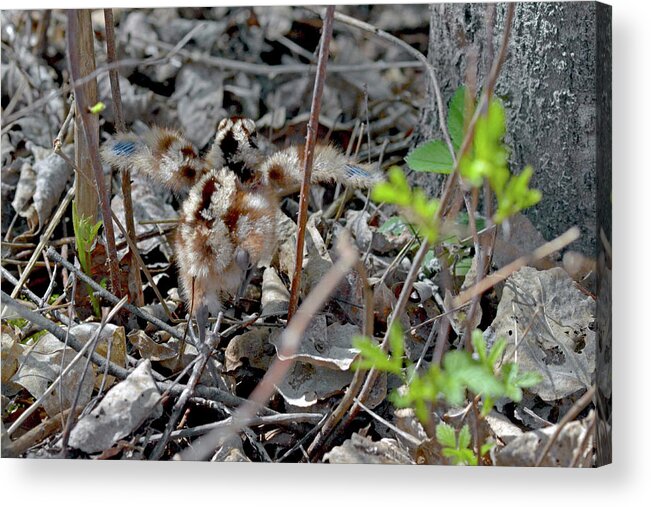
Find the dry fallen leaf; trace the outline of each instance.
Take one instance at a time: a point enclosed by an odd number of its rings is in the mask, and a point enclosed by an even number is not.
[[[153,379],[151,371],[151,363],[146,359],[124,380],[111,389],[93,411],[78,422],[71,432],[69,443],[71,447],[79,449],[87,453],[94,453],[103,451],[111,446],[140,427],[147,419],[160,417],[163,409],[159,403],[161,396]]]
[[[351,382],[353,374],[349,371],[343,371],[320,367],[309,364],[296,362],[280,384],[275,387],[288,404],[297,407],[309,407],[326,398],[341,392]]]
[[[111,362],[123,367],[127,365],[126,341],[124,328],[110,323],[105,325],[102,331],[95,350],[100,356],[107,357],[107,351],[110,350],[108,356]],[[101,324],[93,322],[94,323],[85,323],[72,327],[69,331],[84,345],[89,339],[93,339]],[[103,373],[100,368],[93,364],[92,367],[97,371],[96,389],[101,385]],[[114,377],[107,375],[106,387],[110,387],[114,381]]]
[[[25,388],[36,398],[42,396],[51,384],[70,363],[78,353],[71,348],[67,347],[50,333],[38,337],[38,343],[24,349],[20,362],[20,367],[11,380]],[[43,407],[50,417],[70,408],[78,390],[79,390],[78,406],[83,406],[90,401],[96,378],[95,372],[92,367],[85,369],[86,361],[82,359],[77,362],[50,394],[43,401]]]
[[[334,323],[327,327],[326,316],[320,315],[313,318],[303,336],[300,348],[297,353],[282,359],[291,359],[327,368],[343,370],[348,370],[359,351],[352,347],[352,338],[361,334],[361,330],[356,325]],[[281,344],[282,330],[278,329],[271,336],[270,341],[279,352]]]
[[[335,447],[329,452],[324,455],[323,462],[327,461],[333,464],[416,464],[409,455],[395,440],[389,439],[382,439],[378,442],[374,442],[370,438],[354,433],[351,438],[345,441],[342,445]]]
[[[2,326],[1,341],[1,363],[2,367],[1,372],[1,380],[4,386],[16,372],[18,368],[21,354],[22,356],[23,347],[16,339],[12,329],[4,325]]]
[[[534,466],[547,443],[557,429],[557,424],[546,428],[527,432],[513,439],[504,447],[495,452],[495,464],[499,466]],[[589,418],[594,416],[594,411],[585,419],[568,423],[561,431],[556,440],[543,460],[540,466],[551,467],[569,467],[586,435],[589,425]],[[591,467],[593,455],[592,443],[588,442],[584,447],[582,454],[577,458],[577,467]],[[591,436],[587,437],[592,440]]]
[[[528,390],[547,401],[561,399],[592,385],[595,368],[595,333],[593,329],[595,301],[578,289],[571,277],[560,267],[541,272],[531,267],[524,267],[509,277],[505,285],[495,319],[491,325],[497,337],[505,337],[508,343],[505,356],[516,362],[521,371],[537,371],[543,376],[543,381]]]
[[[50,151],[45,157],[36,161],[33,165],[23,164],[14,199],[11,204],[20,216],[33,220],[35,228],[42,228],[50,217],[53,210],[60,202],[61,197],[66,188],[67,182],[74,170],[58,155]],[[63,150],[69,157],[72,153],[72,147],[68,146]]]
[[[222,106],[223,100],[223,72],[215,68],[211,68],[199,63],[191,63],[183,66],[176,79],[176,89],[172,99],[178,100],[178,116],[184,133],[190,141],[198,147],[204,147],[214,135],[219,119],[228,116]]]
[[[178,350],[168,343],[159,343],[155,341],[142,330],[133,330],[126,336],[129,340],[136,348],[142,358],[149,360],[153,362],[158,362],[177,357]]]
[[[260,318],[263,319],[269,316],[280,315],[285,315],[288,309],[290,296],[289,292],[283,283],[276,271],[273,267],[269,267],[264,270],[262,283],[261,310]]]
[[[229,343],[225,352],[225,370],[230,372],[242,366],[243,362],[242,359],[246,359],[249,365],[255,368],[266,370],[273,358],[273,347],[269,344],[269,340],[271,333],[275,328],[267,327],[258,327],[244,333],[233,338]]]

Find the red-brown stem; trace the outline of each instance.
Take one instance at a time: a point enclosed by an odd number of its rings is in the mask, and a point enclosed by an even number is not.
[[[106,238],[110,277],[113,292],[120,298],[122,293],[119,281],[119,267],[110,206],[110,197],[105,185],[103,172],[99,156],[98,148],[99,144],[98,131],[93,127],[92,114],[89,109],[84,88],[76,85],[74,89],[75,98],[86,142],[88,147],[90,160],[100,198],[104,230]],[[79,28],[77,14],[75,10],[69,10],[67,14],[68,21],[67,38],[67,45],[71,76],[71,81],[74,83],[81,78],[81,57],[78,36]]]
[[[131,191],[131,180],[129,168],[121,170],[121,186],[122,190],[125,215],[125,224],[128,236],[135,245],[136,239],[136,233],[133,212],[133,207]],[[123,117],[118,69],[116,67],[109,70],[109,75],[113,105],[114,123],[117,131],[122,132],[125,130],[125,122]],[[117,52],[115,39],[114,20],[112,9],[104,9],[107,56],[107,60],[109,64],[113,63],[117,61]],[[139,267],[134,257],[131,266],[131,271],[134,275],[135,288],[136,292],[135,303],[138,307],[144,305],[144,298],[141,278],[139,272]]]
[[[307,129],[306,143],[303,162],[303,181],[301,187],[299,207],[295,270],[293,275],[288,313],[288,321],[292,318],[296,311],[299,296],[303,261],[303,253],[311,175],[314,152],[318,129],[318,121],[320,113],[321,101],[326,75],[326,69],[333,28],[334,6],[328,6],[325,13],[320,47],[309,121]]]
[[[125,123],[123,118],[118,70],[115,66],[108,71],[111,89],[113,104],[114,123],[117,131],[125,131]],[[117,53],[115,40],[114,19],[112,9],[104,9],[105,28],[107,55],[107,62],[112,63],[117,61],[116,53]]]

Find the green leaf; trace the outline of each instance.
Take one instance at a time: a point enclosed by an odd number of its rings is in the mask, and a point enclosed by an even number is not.
[[[541,382],[542,381],[542,377],[539,373],[535,372],[523,372],[517,377],[516,382],[516,386],[523,388],[529,388]]]
[[[463,141],[465,116],[465,103],[467,90],[465,86],[460,86],[455,92],[449,104],[447,124],[452,143],[456,152],[458,152]]]
[[[396,166],[392,166],[389,170],[387,175],[389,181],[380,183],[374,186],[372,193],[372,198],[377,201],[404,206],[410,205],[412,191],[402,170]]]
[[[493,398],[490,396],[485,396],[483,400],[483,405],[481,411],[481,417],[485,418],[490,412],[492,409],[494,405]]]
[[[106,105],[102,102],[97,102],[97,103],[89,108],[89,113],[97,115],[106,109]]]
[[[378,228],[378,232],[384,234],[399,235],[405,230],[407,225],[401,217],[397,216],[388,219]]]
[[[493,98],[490,102],[488,109],[487,120],[487,126],[491,137],[497,141],[502,139],[506,132],[506,119],[504,107],[499,99]]]
[[[529,182],[533,174],[533,170],[531,166],[526,166],[520,174],[511,176],[510,180],[506,184],[501,196],[496,193],[498,200],[498,208],[495,218],[496,223],[499,223],[510,216],[539,202],[542,196],[539,190],[528,188]]]
[[[471,435],[470,430],[467,424],[461,428],[459,435],[459,439],[458,448],[463,449],[469,448],[471,443]]]
[[[477,329],[472,332],[471,339],[475,352],[477,353],[482,363],[485,364],[487,363],[487,357],[486,344],[483,337],[482,331]]]
[[[481,456],[483,456],[487,454],[491,449],[495,447],[495,442],[485,442],[480,448],[480,452]]]
[[[492,368],[494,367],[499,359],[501,358],[503,354],[507,344],[506,340],[503,338],[499,338],[493,345],[490,351],[488,358],[488,362]]]
[[[473,259],[469,257],[464,257],[458,261],[454,266],[454,274],[459,277],[467,275],[471,268]]]
[[[483,396],[490,396],[496,398],[504,395],[504,387],[502,383],[491,371],[484,367],[478,365],[474,365],[460,372],[459,374],[468,389],[474,393]]]
[[[352,346],[360,351],[361,359],[353,365],[355,369],[364,369],[377,368],[386,371],[391,366],[390,361],[386,354],[367,337],[360,336],[352,338]]]
[[[442,422],[436,426],[436,439],[442,446],[447,447],[454,449],[457,447],[456,436],[454,428],[446,423]]]
[[[453,167],[453,162],[452,157],[448,148],[443,141],[437,140],[433,140],[425,143],[417,148],[405,159],[410,168],[415,171],[422,172],[431,172],[441,174],[451,174]]]
[[[478,461],[477,455],[476,457],[473,451],[469,449],[465,449],[467,450],[462,450],[461,453],[463,457],[463,462],[468,465],[475,466],[477,465]]]

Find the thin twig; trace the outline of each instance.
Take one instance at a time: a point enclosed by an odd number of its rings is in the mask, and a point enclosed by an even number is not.
[[[389,336],[391,328],[400,317],[406,305],[419,269],[426,254],[429,249],[428,241],[424,241],[416,254],[398,300],[391,314],[381,346],[386,353],[389,346]],[[365,403],[380,373],[375,367],[367,372],[360,370],[356,371],[350,386],[345,396],[346,404],[341,404],[341,408],[347,410],[352,405],[353,397],[357,396],[361,403]],[[313,441],[307,451],[309,458],[313,460],[323,454],[322,444],[336,426],[338,421],[333,417],[327,428],[322,428]],[[359,405],[354,405],[351,409],[346,418],[342,423],[345,428],[359,411]],[[361,383],[361,390],[357,393]],[[340,409],[336,415],[339,416]]]
[[[289,414],[281,414],[265,416],[258,416],[252,417],[248,424],[250,426],[273,425],[285,425],[299,423],[308,423],[317,422],[321,420],[323,416],[317,413],[291,413]],[[168,439],[175,440],[185,438],[193,438],[207,433],[215,429],[228,427],[232,422],[232,416],[224,420],[206,424],[190,428],[172,431]],[[154,435],[148,441],[157,441],[161,439],[163,435]]]
[[[309,193],[311,181],[312,166],[318,130],[318,118],[320,113],[321,101],[326,75],[326,70],[333,28],[334,6],[328,6],[324,17],[322,33],[310,113],[310,118],[307,128],[307,136],[302,164],[303,170],[303,179],[300,194],[297,230],[295,270],[292,279],[290,298],[288,310],[288,322],[292,319],[297,309],[303,268],[303,254],[306,224],[307,220]]]
[[[235,70],[254,75],[263,75],[273,78],[280,75],[314,73],[317,68],[313,65],[300,64],[288,65],[274,65],[258,64],[205,55],[201,53],[186,51],[182,49],[203,25],[199,24],[191,30],[175,46],[159,41],[147,41],[147,44],[152,44],[168,50],[168,53],[161,57],[123,59],[119,61],[101,66],[87,76],[70,84],[65,85],[57,90],[53,90],[46,95],[20,110],[10,115],[4,114],[2,120],[3,132],[19,119],[44,106],[56,98],[69,92],[73,87],[82,85],[110,70],[128,67],[145,67],[164,64],[178,54],[190,60],[224,69]],[[420,68],[424,64],[413,61],[406,61],[386,62],[381,61],[349,65],[332,65],[328,71],[335,73],[348,73],[367,72],[371,70],[386,70],[398,68]],[[134,35],[132,39],[138,39],[138,35]]]
[[[564,233],[553,240],[539,247],[530,254],[522,256],[488,276],[479,282],[458,295],[454,300],[453,305],[457,307],[466,303],[476,296],[480,295],[498,283],[504,280],[514,272],[532,262],[538,261],[559,250],[560,250],[579,238],[580,234],[578,227],[572,227]]]
[[[63,142],[67,133],[70,124],[74,116],[75,108],[74,100],[74,96],[71,96],[70,100],[69,109],[66,117],[58,133],[53,142],[53,152],[62,151]]]
[[[567,412],[558,423],[554,432],[547,442],[536,462],[534,466],[539,467],[555,442],[563,429],[567,424],[575,419],[593,400],[597,388],[593,385],[584,394]]]
[[[464,192],[464,200],[467,212],[469,218],[469,222],[477,264],[475,283],[479,283],[484,276],[485,261],[483,252],[477,230],[475,213],[478,205],[478,188],[472,188],[472,200],[468,199],[468,195]],[[470,308],[466,316],[466,323],[464,342],[465,340],[465,347],[468,351],[472,349],[471,335],[475,324],[474,320],[479,306],[480,296],[475,296],[471,302]]]
[[[423,442],[414,436],[402,430],[385,419],[381,417],[367,407],[356,398],[354,400],[357,405],[374,419],[378,421],[385,426],[390,429],[413,445],[416,446],[420,446]]]
[[[304,448],[304,444],[311,438],[313,434],[320,430],[325,421],[327,416],[323,416],[317,424],[307,432],[289,449],[281,456],[275,461],[278,463],[285,461],[286,459],[299,449],[302,451],[304,456],[308,456]]]
[[[362,386],[365,376],[363,370],[357,370],[354,375],[346,392],[337,406],[326,418],[314,439],[308,448],[307,455],[310,456],[320,445],[324,438],[328,436],[336,427],[352,405]],[[368,281],[366,270],[362,261],[358,260],[356,266],[363,285],[365,314],[364,322],[363,335],[367,337],[373,337],[373,322],[374,318],[373,299],[373,292]]]
[[[65,94],[73,90],[73,88],[81,86],[95,79],[102,74],[111,70],[126,67],[138,66],[143,67],[157,65],[165,63],[176,55],[181,49],[185,45],[189,42],[192,37],[202,26],[198,25],[193,28],[174,46],[170,45],[171,49],[167,54],[162,57],[153,57],[145,59],[139,58],[125,59],[104,65],[95,69],[94,71],[83,77],[63,86],[57,90],[52,90],[48,94],[13,114],[2,118],[3,132],[14,122],[27,115],[33,111],[45,106],[57,97]]]
[[[63,419],[71,413],[70,409],[67,409],[62,412],[46,419],[37,426],[13,441],[7,449],[3,449],[3,455],[6,453],[5,457],[18,457],[50,436],[61,428]],[[83,408],[77,408],[74,413],[74,417],[78,417],[81,413]]]
[[[505,23],[505,28],[502,39],[499,56],[494,62],[488,77],[484,93],[483,93],[468,125],[451,173],[445,184],[437,213],[437,220],[444,218],[453,221],[459,208],[460,200],[454,198],[454,190],[458,188],[459,168],[459,162],[468,151],[474,138],[474,130],[476,123],[483,112],[491,96],[487,92],[492,92],[506,57],[509,38],[511,30],[515,4],[511,3],[507,7],[507,11]],[[450,329],[450,320],[445,318],[439,331],[432,361],[433,364],[440,364],[447,341],[447,337]],[[481,293],[481,291],[460,303],[458,296],[452,306],[460,306]],[[447,266],[444,266],[443,274],[447,273]],[[486,282],[485,277],[480,283]],[[437,256],[443,261],[443,257]]]
[[[48,29],[51,21],[52,9],[47,9],[42,12],[42,17],[39,22],[37,33],[37,41],[33,49],[33,54],[41,57],[45,56],[48,41],[47,36]]]
[[[139,293],[142,296],[142,287],[139,269],[143,269],[142,270],[156,296],[160,302],[165,313],[170,321],[172,321],[173,317],[165,299],[161,293],[147,266],[142,258],[135,242],[119,220],[119,219],[113,210],[111,210],[112,217],[125,239],[133,256],[134,264],[132,265],[133,273],[140,288]],[[140,306],[137,302],[136,300],[136,306]],[[125,208],[125,216],[126,214],[126,206]]]
[[[48,331],[62,342],[66,342],[66,331],[38,313],[32,311],[12,298],[3,291],[0,291],[1,299],[2,303],[15,311],[23,318],[34,324],[41,329]],[[108,372],[113,376],[124,379],[129,373],[129,371],[113,363],[110,363]],[[84,346],[74,335],[70,335],[67,341],[71,348],[79,352]],[[106,362],[105,358],[98,354],[92,354],[94,364],[104,367]]]
[[[62,436],[61,443],[61,456],[66,458],[69,437],[76,417],[75,413],[77,405],[79,401],[84,380],[90,366],[91,358],[96,349],[103,331],[107,323],[111,321],[121,308],[127,302],[127,295],[114,306],[102,320],[93,338],[88,340],[86,345],[91,344],[90,351],[87,357],[86,363],[77,382],[77,388],[71,406],[71,412],[66,422]],[[110,356],[111,344],[107,341],[107,358],[106,365],[110,364]],[[81,353],[77,355],[83,356],[85,354]]]
[[[133,255],[135,268],[132,268],[134,274],[139,280],[140,274],[138,268],[142,270],[156,296],[160,302],[170,322],[174,320],[167,304],[142,257],[136,244],[120,221],[119,218],[111,208],[111,215],[114,222],[120,230],[130,251]],[[88,179],[88,177],[84,172],[80,171],[76,164],[61,150],[55,148],[55,152],[72,167],[78,177]],[[96,187],[93,184],[91,187],[94,192],[99,195]],[[120,249],[119,244],[116,244],[116,249]],[[125,217],[126,215],[126,207],[125,209]]]
[[[386,353],[389,347],[389,336],[392,328],[401,316],[406,306],[419,270],[426,255],[431,245],[425,239],[414,257],[411,268],[406,277],[405,282],[387,325],[387,330],[381,343],[382,350]],[[361,402],[365,403],[380,373],[376,368],[372,368],[368,373],[362,389],[358,397]],[[353,407],[347,418],[347,421],[353,420],[358,411],[357,407]]]
[[[129,168],[123,168],[121,171],[121,184],[127,233],[125,234],[134,242],[136,237],[131,190],[131,177]],[[113,105],[113,112],[117,131],[121,132],[125,131],[125,125],[123,117],[119,77],[117,69],[111,69],[109,75]],[[104,9],[107,55],[107,62],[112,63],[117,60],[116,53],[117,53],[115,39],[114,21],[112,8]],[[134,275],[135,293],[135,304],[141,307],[144,303],[144,298],[141,278],[139,272],[137,261],[133,258],[130,264],[132,274]]]
[[[72,334],[66,339],[66,331],[41,315],[32,311],[9,296],[4,291],[0,291],[0,302],[15,311],[22,318],[49,332],[63,343],[67,342],[70,347],[78,352],[85,346]],[[230,393],[217,388],[198,385],[195,392],[200,396],[207,399],[220,402],[229,407],[238,407],[247,401]],[[124,380],[130,374],[129,370],[109,361],[98,353],[93,353],[91,357],[94,364],[107,371],[111,375],[119,379]],[[162,392],[169,388],[171,393],[176,396],[180,395],[185,390],[185,385],[175,385],[171,382],[156,381],[158,387]],[[275,414],[273,410],[261,406],[260,411],[266,414]],[[161,375],[154,372],[154,376],[160,379]]]
[[[214,346],[219,342],[219,335],[215,334],[209,333],[206,342],[201,344],[199,359],[194,366],[190,378],[186,387],[175,403],[171,414],[164,431],[160,439],[153,450],[149,458],[151,460],[158,460],[162,457],[172,432],[187,402],[192,395],[204,370],[210,359]],[[218,323],[221,319],[223,314],[220,312],[218,319]]]
[[[586,419],[590,420],[589,422],[584,435],[574,452],[574,455],[569,465],[569,468],[573,468],[577,466],[578,461],[584,454],[589,442],[594,439],[594,431],[597,421],[596,413],[593,409]]]
[[[474,129],[477,121],[484,111],[491,96],[487,92],[492,92],[506,57],[509,37],[511,31],[514,12],[514,3],[509,3],[507,7],[507,11],[504,31],[498,58],[494,62],[488,77],[484,91],[476,107],[473,115],[469,123],[452,171],[447,180],[442,194],[440,206],[437,213],[437,217],[443,217],[448,215],[450,211],[447,209],[452,199],[452,194],[456,184],[459,175],[458,166],[459,162],[468,150],[474,138]]]
[[[454,154],[454,149],[447,127],[445,109],[436,74],[432,65],[422,53],[404,41],[393,35],[370,24],[361,21],[341,13],[337,12],[335,15],[335,19],[342,22],[370,33],[380,38],[400,47],[419,61],[426,70],[430,79],[436,100],[440,126],[444,139],[449,150]],[[308,7],[304,7],[311,11],[316,10]]]
[[[113,68],[109,71],[109,76],[113,105],[113,112],[116,129],[121,132],[125,130],[125,125],[123,117],[119,76],[117,68]],[[108,8],[104,10],[107,59],[109,63],[117,62],[117,52],[115,39],[114,20],[112,9]]]
[[[62,265],[70,271],[75,273],[79,279],[91,286],[91,288],[101,296],[114,305],[121,299],[105,289],[82,271],[59,255],[51,246],[46,253],[49,258]],[[157,318],[143,311],[139,308],[131,304],[125,304],[124,308],[139,317],[153,324],[162,330],[166,331],[172,336],[180,340],[182,339],[183,334],[168,324]]]
[[[47,299],[38,296],[29,289],[24,287],[20,290],[28,297],[42,309],[47,301]],[[3,277],[12,284],[17,285],[18,281],[6,268],[0,266],[0,272]],[[65,315],[60,312],[56,310],[51,310],[52,315],[63,323],[69,326],[70,321]]]
[[[32,269],[37,265],[37,260],[41,255],[56,227],[59,223],[75,194],[74,186],[72,186],[64,197],[45,231],[41,237],[38,244],[31,257],[25,269],[21,275],[14,289],[11,293],[11,297],[14,298],[18,295],[24,284],[31,273]]]
[[[300,63],[292,64],[271,65],[230,59],[187,50],[180,50],[175,52],[190,61],[221,69],[237,71],[252,75],[266,76],[271,79],[280,76],[291,74],[312,74],[317,72],[317,65]],[[345,74],[405,68],[421,68],[423,64],[417,61],[398,61],[392,62],[378,61],[355,64],[334,64],[329,68],[329,72]],[[134,34],[133,40],[141,40],[148,45],[153,45],[163,49],[170,49],[173,45],[159,40],[153,41]]]
[[[58,385],[73,367],[86,353],[96,340],[90,339],[81,347],[77,354],[50,385],[42,395],[26,409],[14,423],[8,428],[7,433],[10,435],[38,408],[45,399]],[[4,298],[5,294],[3,291],[3,304],[7,304]],[[74,341],[69,337],[68,337],[68,342]],[[62,332],[63,332],[60,328],[56,327]]]

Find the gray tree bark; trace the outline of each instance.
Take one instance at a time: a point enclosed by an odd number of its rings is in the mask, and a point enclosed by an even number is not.
[[[531,3],[516,4],[512,33],[508,47],[508,56],[497,83],[496,94],[504,101],[508,120],[506,141],[511,148],[511,169],[516,172],[531,163],[535,171],[531,186],[543,191],[543,201],[525,213],[548,241],[576,224],[581,228],[582,237],[572,247],[597,260],[597,369],[595,406],[597,410],[596,439],[596,465],[611,463],[612,394],[611,387],[611,194],[612,186],[611,157],[611,6],[593,2],[559,3]],[[496,5],[494,25],[486,16],[490,11],[488,4],[436,4],[431,6],[429,60],[434,65],[446,103],[475,68],[479,87],[484,82],[492,61],[492,51],[497,53],[504,28],[506,5]],[[420,134],[422,140],[441,137],[434,100],[423,111]],[[442,179],[430,174],[414,174],[415,182],[429,189],[431,195],[440,195]]]
[[[609,106],[610,94],[597,93],[596,78],[599,72],[603,73],[604,59],[598,49],[598,38],[608,37],[606,46],[610,47],[610,31],[602,32],[611,22],[598,23],[599,12],[595,2],[557,3],[517,3],[507,58],[496,87],[496,93],[504,102],[508,114],[507,143],[512,148],[511,169],[517,173],[528,163],[536,170],[531,185],[543,191],[543,201],[526,213],[545,238],[551,239],[575,224],[580,226],[582,237],[571,247],[596,258],[597,216],[597,149],[610,140],[610,134],[598,122],[598,108]],[[479,87],[484,81],[492,63],[491,50],[497,53],[504,28],[505,4],[497,4],[494,28],[490,34],[491,24],[487,17],[490,7],[486,4],[433,4],[431,8],[429,59],[436,70],[446,104],[457,87],[464,83],[469,65],[476,65]],[[421,140],[441,137],[433,101],[422,113]],[[439,195],[441,181],[428,173],[415,176],[417,183],[429,188],[432,195]],[[610,209],[610,195],[599,194],[599,199],[606,199]]]

